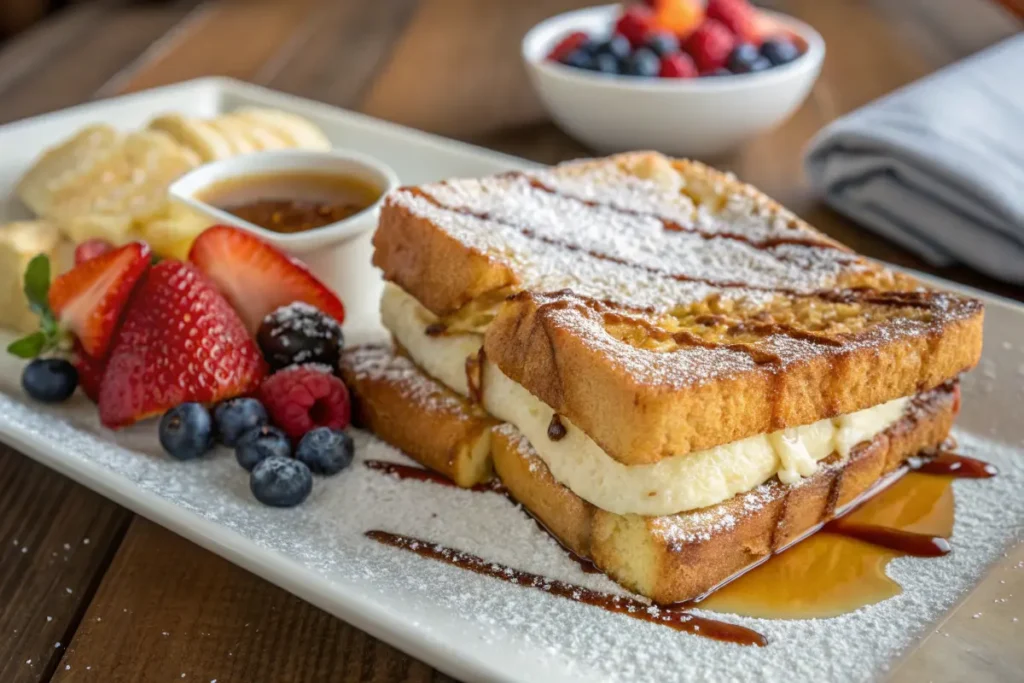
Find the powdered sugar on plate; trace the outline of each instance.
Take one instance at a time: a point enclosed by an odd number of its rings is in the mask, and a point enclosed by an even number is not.
[[[958,481],[954,553],[940,559],[897,558],[888,570],[906,589],[900,597],[830,620],[776,621],[723,617],[763,632],[772,642],[766,648],[744,648],[699,638],[507,584],[377,544],[363,537],[364,531],[377,528],[445,544],[509,566],[609,592],[623,592],[605,576],[585,574],[531,519],[502,496],[397,479],[361,466],[364,459],[410,462],[402,455],[371,436],[356,432],[357,462],[334,479],[317,479],[311,499],[292,511],[266,508],[250,497],[247,476],[226,450],[196,462],[178,463],[160,454],[152,424],[144,424],[115,435],[98,428],[93,407],[80,399],[53,411],[22,403],[5,380],[0,398],[0,433],[43,450],[66,472],[82,467],[109,479],[108,486],[134,486],[240,535],[241,553],[249,552],[258,571],[258,550],[284,558],[319,579],[305,594],[323,596],[321,604],[330,605],[332,591],[359,591],[399,605],[422,639],[457,648],[474,643],[464,656],[543,663],[562,678],[585,680],[666,681],[697,679],[788,681],[795,679],[854,681],[872,678],[941,616],[1003,552],[1024,524],[1024,451],[958,432],[962,452],[997,464],[1002,474],[989,481]],[[521,670],[506,670],[501,675],[508,680],[526,679]]]

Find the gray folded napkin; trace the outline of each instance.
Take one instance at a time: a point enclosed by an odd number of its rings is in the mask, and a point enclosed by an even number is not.
[[[1024,34],[1020,34],[842,117],[823,129],[812,142],[804,162],[811,183],[836,210],[921,256],[936,267],[962,263],[999,279],[1024,284]]]

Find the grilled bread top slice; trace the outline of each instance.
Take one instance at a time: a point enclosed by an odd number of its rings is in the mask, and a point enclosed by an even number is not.
[[[980,355],[983,308],[976,300],[923,289],[915,280],[870,262],[818,232],[754,188],[699,163],[669,159],[654,153],[632,153],[529,172],[403,188],[388,196],[375,239],[375,265],[454,329],[484,331],[486,358],[592,437],[610,456],[626,464],[641,464],[864,408],[933,387],[975,365]]]

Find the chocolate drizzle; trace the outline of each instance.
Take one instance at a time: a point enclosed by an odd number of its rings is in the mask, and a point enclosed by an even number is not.
[[[385,474],[404,480],[425,481],[452,488],[462,488],[450,479],[434,471],[418,467],[378,460],[366,460],[363,465],[369,469],[379,471]],[[496,478],[486,482],[472,486],[468,490],[480,492],[492,492],[506,494],[506,489]]]
[[[914,469],[920,473],[952,476],[958,478],[990,478],[998,474],[998,470],[995,466],[980,460],[957,454],[941,449],[936,456],[920,463]]]
[[[567,431],[558,414],[553,414],[547,430],[547,435],[550,440],[554,441],[558,441],[566,437]]]
[[[765,646],[769,642],[762,634],[738,625],[703,617],[675,608],[662,608],[628,597],[595,591],[587,588],[504,566],[467,553],[438,544],[379,530],[370,530],[364,535],[377,542],[509,583],[532,588],[569,600],[598,607],[611,612],[711,639],[743,645]]]
[[[916,557],[937,557],[947,555],[951,550],[951,546],[947,538],[870,524],[847,522],[841,518],[827,523],[821,530],[864,541],[871,544]]]
[[[649,218],[660,221],[664,229],[671,232],[682,232],[696,235],[706,240],[721,239],[742,242],[757,249],[766,250],[776,246],[787,245],[795,245],[810,248],[830,249],[847,253],[851,253],[846,246],[810,235],[802,236],[778,236],[760,240],[753,240],[746,234],[723,231],[705,231],[694,225],[684,225],[656,214],[603,203],[593,200],[587,200],[562,193],[547,185],[537,178],[520,172],[511,172],[508,177],[525,177],[532,187],[541,191],[588,206],[636,216]]]
[[[433,322],[426,326],[424,333],[430,337],[434,337],[443,336],[447,331],[447,325],[442,322]]]

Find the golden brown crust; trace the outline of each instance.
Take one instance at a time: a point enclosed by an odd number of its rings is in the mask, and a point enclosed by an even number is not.
[[[430,310],[458,326],[469,310],[477,320],[482,300],[490,312],[495,293],[519,291],[484,331],[487,357],[507,375],[589,434],[613,459],[633,466],[861,409],[936,386],[974,366],[981,355],[983,309],[978,301],[922,289],[913,279],[866,261],[817,231],[754,188],[702,164],[641,152],[567,164],[549,170],[402,189],[388,198],[375,239],[375,265]],[[572,292],[538,288],[554,280]],[[607,297],[581,291],[609,287]]]
[[[462,487],[470,487],[490,479],[492,471],[490,455],[491,429],[497,422],[476,406],[429,377],[405,357],[384,346],[362,346],[345,350],[340,366],[342,375],[352,394],[356,421],[423,465],[446,476]]]
[[[627,465],[645,464],[752,436],[856,411],[938,386],[973,366],[981,355],[983,310],[971,300],[951,299],[950,310],[934,322],[910,327],[905,320],[895,320],[833,346],[812,347],[812,342],[773,349],[778,358],[758,361],[746,350],[687,346],[656,352],[623,342],[607,332],[606,307],[565,296],[547,297],[524,292],[509,301],[487,329],[484,346],[487,358],[511,378],[582,429],[613,458]],[[774,339],[749,345],[752,351],[769,352]]]
[[[378,228],[373,237],[374,251],[373,264],[383,270],[384,278],[395,283],[414,295],[426,308],[439,315],[450,314],[479,296],[515,283],[517,279],[511,269],[477,250],[470,248],[439,230],[429,221],[415,215],[389,197],[382,208]]]
[[[590,505],[556,481],[523,437],[508,424],[495,428],[492,443],[495,470],[512,495],[575,553],[593,560],[601,569],[623,585],[662,604],[688,600],[700,596],[755,561],[797,539],[872,486],[878,479],[921,451],[936,447],[946,438],[958,408],[958,389],[947,386],[922,395],[915,400],[913,411],[869,443],[859,446],[845,464],[826,459],[823,469],[797,486],[785,486],[774,480],[723,503],[705,509],[661,517],[613,514]]]

